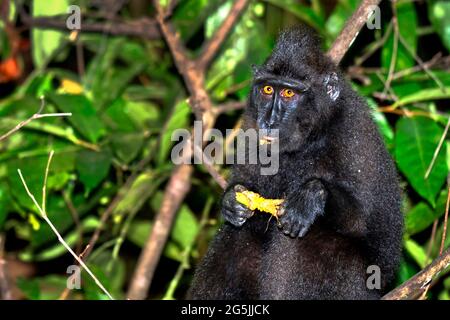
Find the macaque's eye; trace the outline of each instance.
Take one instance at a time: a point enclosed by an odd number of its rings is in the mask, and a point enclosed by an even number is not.
[[[263,94],[268,95],[272,95],[274,90],[272,86],[267,85],[263,87],[262,92]]]
[[[283,89],[281,92],[282,97],[287,98],[292,98],[295,94],[294,90],[290,89]]]

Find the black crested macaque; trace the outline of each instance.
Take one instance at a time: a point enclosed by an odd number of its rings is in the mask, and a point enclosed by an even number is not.
[[[220,229],[203,260],[197,268],[191,287],[187,295],[188,299],[379,299],[391,285],[400,260],[403,219],[401,211],[401,192],[395,167],[364,100],[353,90],[340,71],[322,51],[318,37],[304,27],[300,27],[282,32],[272,54],[262,67],[256,68],[248,105],[244,115],[244,128],[279,130],[279,171],[273,175],[261,175],[259,164],[234,165],[231,179],[222,201],[222,213],[226,222]],[[236,201],[236,185],[240,185],[269,199],[285,198],[279,223],[274,218],[268,223],[269,215],[252,211]],[[372,265],[380,267],[380,289],[367,285],[367,278],[374,274]]]

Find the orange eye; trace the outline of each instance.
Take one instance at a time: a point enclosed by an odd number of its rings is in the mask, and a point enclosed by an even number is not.
[[[263,93],[267,95],[272,95],[273,93],[273,87],[267,85],[263,87]]]
[[[295,92],[291,89],[284,89],[283,91],[282,89],[281,95],[286,98],[290,98],[294,96],[295,94]]]

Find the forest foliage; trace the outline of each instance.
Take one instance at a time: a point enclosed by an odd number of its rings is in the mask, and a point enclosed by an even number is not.
[[[183,80],[163,39],[148,40],[136,37],[83,32],[75,42],[68,30],[52,30],[23,24],[22,9],[32,17],[66,15],[68,6],[75,4],[81,6],[84,23],[100,21],[114,28],[114,21],[102,16],[102,8],[87,1],[52,0],[12,1],[7,15],[0,23],[0,135],[37,112],[44,102],[43,113],[70,112],[71,117],[51,117],[34,120],[6,139],[0,140],[0,232],[5,242],[5,256],[8,264],[26,271],[14,273],[13,285],[18,288],[17,297],[29,299],[55,299],[64,296],[67,278],[66,268],[75,262],[43,219],[23,187],[16,169],[21,169],[30,189],[40,203],[45,170],[50,150],[55,151],[47,183],[47,214],[70,246],[80,254],[99,225],[101,214],[110,206],[118,193],[123,196],[112,207],[112,213],[86,263],[115,298],[124,298],[140,252],[146,241],[161,203],[165,186],[175,165],[171,162],[172,134],[178,128],[191,128],[194,119]],[[450,80],[450,2],[442,0],[417,1],[399,0],[394,3],[383,1],[381,5],[381,28],[372,30],[364,27],[342,62],[342,67],[355,89],[365,97],[390,153],[396,162],[402,184],[405,222],[404,253],[396,281],[400,284],[422,269],[439,254],[445,226],[444,219],[448,195],[447,177],[450,165],[450,146],[446,136],[449,122]],[[253,0],[247,7],[206,72],[206,88],[215,106],[247,100],[253,64],[261,64],[270,53],[279,29],[304,22],[317,30],[324,42],[324,50],[329,47],[359,4],[360,0],[319,1]],[[191,189],[179,210],[150,289],[149,298],[182,299],[192,277],[193,270],[221,222],[219,211],[221,189],[202,165],[195,165]],[[203,43],[212,37],[228,13],[233,1],[182,0],[177,3],[170,18],[193,57],[198,54]],[[83,288],[68,293],[68,299],[107,299],[95,283],[83,272]],[[114,19],[131,20],[155,15],[150,1],[131,1],[145,4],[143,12],[129,4],[124,6]],[[433,299],[450,299],[450,278],[447,271],[439,274],[427,296]],[[222,130],[234,128],[239,120],[242,110],[231,110],[219,115],[216,127]],[[226,178],[229,173],[230,165],[216,166]],[[136,177],[130,187],[126,182],[132,174]],[[450,239],[447,235],[443,247],[449,247]]]

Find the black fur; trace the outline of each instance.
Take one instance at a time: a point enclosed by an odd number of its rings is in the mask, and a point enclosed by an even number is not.
[[[400,208],[401,199],[395,167],[385,147],[364,100],[356,94],[333,63],[321,52],[320,43],[314,35],[304,29],[293,29],[282,33],[272,54],[263,66],[255,70],[255,82],[245,114],[245,128],[259,128],[258,111],[258,79],[274,78],[299,80],[309,88],[303,92],[295,110],[295,121],[286,121],[280,124],[280,168],[276,175],[260,175],[260,165],[235,165],[229,187],[224,195],[222,212],[227,222],[220,229],[202,263],[198,267],[187,298],[196,299],[379,299],[394,278],[400,257],[403,220]],[[239,184],[268,198],[285,198],[280,230],[274,218],[268,225],[268,214],[253,212],[236,202],[234,187]],[[368,265],[377,265],[381,268],[382,290],[369,290],[366,285]]]

